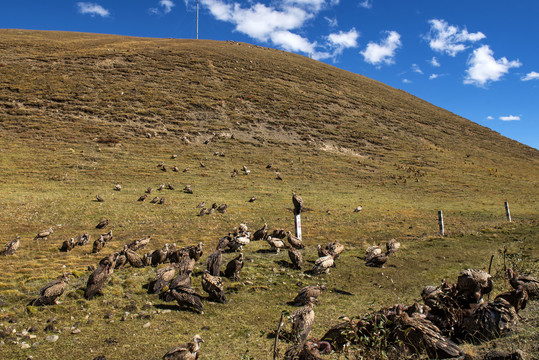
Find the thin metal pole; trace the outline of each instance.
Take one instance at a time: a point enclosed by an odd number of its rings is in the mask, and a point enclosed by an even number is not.
[[[441,210],[439,211],[438,212],[438,217],[439,225],[440,235],[443,236],[445,235],[444,231],[443,214]]]
[[[300,211],[298,211],[294,210],[295,228],[295,234],[298,239],[302,240],[301,224],[301,220]]]
[[[197,13],[196,17],[197,15],[196,24],[196,38],[198,41],[199,37],[199,0],[197,0]]]
[[[509,207],[509,206],[508,202],[505,202],[505,207],[507,220],[510,222],[512,221],[511,218]]]

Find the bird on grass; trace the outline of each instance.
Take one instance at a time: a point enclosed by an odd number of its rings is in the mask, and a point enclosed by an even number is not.
[[[151,236],[145,236],[145,237],[139,240],[135,240],[126,246],[130,249],[134,251],[136,251],[143,248],[144,247],[150,242],[151,238]]]
[[[535,278],[529,275],[522,274],[518,274],[518,272],[511,268],[509,268],[508,273],[510,285],[515,289],[518,289],[521,285],[526,291],[530,299],[539,299],[539,281]]]
[[[138,199],[138,201],[143,201],[147,198],[148,194],[144,193],[146,194],[141,195]]]
[[[204,270],[201,282],[203,290],[209,294],[209,300],[214,301],[220,303],[226,303],[226,298],[224,292],[224,285],[222,279],[218,276],[212,276],[208,270]]]
[[[19,249],[20,245],[20,236],[17,236],[15,239],[7,243],[4,250],[0,252],[0,255],[4,255],[6,256],[8,255],[12,255]]]
[[[286,250],[288,250],[288,254],[294,268],[298,270],[302,270],[303,261],[301,252],[298,250],[292,247],[291,247]]]
[[[312,285],[310,286],[306,286],[300,289],[297,295],[293,301],[293,304],[297,306],[302,306],[306,305],[312,299],[317,299],[323,291],[327,289],[327,287],[323,285]]]
[[[72,250],[75,247],[76,243],[74,238],[70,238],[69,240],[65,240],[59,250],[62,252],[68,252]]]
[[[215,276],[219,276],[220,274],[220,268],[222,264],[222,250],[218,249],[208,256],[207,263],[207,269],[211,275]]]
[[[267,231],[268,227],[266,223],[265,223],[263,227],[254,232],[252,236],[252,241],[254,241],[265,240],[265,239],[267,235]]]
[[[98,295],[102,295],[102,290],[105,285],[108,278],[114,271],[115,263],[114,255],[112,254],[100,260],[99,265],[92,273],[88,279],[87,284],[85,291],[84,296],[87,300],[91,300],[94,296]]]
[[[225,277],[230,278],[231,278],[236,281],[240,280],[239,274],[242,269],[244,265],[244,257],[242,253],[240,253],[237,257],[230,261],[227,265],[224,273]]]
[[[305,248],[305,247],[302,242],[302,239],[300,239],[292,234],[290,231],[287,231],[287,236],[286,238],[291,247],[295,248],[296,249],[301,249]]]
[[[295,213],[298,214],[303,210],[303,199],[294,192],[292,194],[292,201],[295,209]]]
[[[48,236],[50,236],[54,231],[53,232],[53,227],[51,227],[47,230],[41,231],[34,237],[34,240],[47,240]]]
[[[194,360],[198,359],[199,355],[198,354],[202,343],[204,342],[202,338],[197,334],[194,337],[192,341],[186,344],[183,344],[176,347],[167,352],[163,357],[163,360]]]
[[[102,196],[98,194],[97,193],[96,198],[97,202],[104,202],[104,200]]]
[[[313,308],[317,300],[313,298],[309,298],[305,306],[295,311],[289,318],[292,323],[292,336],[296,342],[304,342],[307,338],[311,330],[314,321],[315,315]]]
[[[104,219],[102,220],[97,224],[95,228],[98,229],[102,229],[106,227],[109,223],[109,220],[108,219]]]
[[[55,280],[49,283],[41,289],[38,297],[29,304],[35,306],[50,305],[54,305],[58,303],[57,300],[63,293],[69,281],[69,277],[70,273],[65,273],[59,277]]]

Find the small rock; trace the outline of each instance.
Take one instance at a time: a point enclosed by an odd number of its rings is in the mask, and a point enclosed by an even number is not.
[[[30,348],[30,345],[28,343],[24,343],[24,341],[21,345],[21,349],[26,349]]]
[[[73,330],[72,329],[71,334],[77,334],[81,332],[81,330],[77,328]]]
[[[46,332],[51,332],[56,330],[54,326],[55,325],[49,324],[44,328],[45,333]]]
[[[57,335],[50,335],[45,338],[46,341],[52,342],[56,342],[59,338],[59,336]]]
[[[144,324],[143,327],[143,328],[147,328],[150,327],[151,323],[149,322],[148,322]]]
[[[170,309],[165,309],[160,313],[164,314],[171,313],[172,310]]]

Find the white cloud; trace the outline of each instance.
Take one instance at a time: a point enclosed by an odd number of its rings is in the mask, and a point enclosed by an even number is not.
[[[470,67],[466,70],[467,75],[463,82],[466,84],[470,84],[481,87],[492,81],[499,81],[503,75],[507,73],[511,67],[519,67],[522,65],[518,60],[510,61],[503,57],[499,59],[495,59],[493,56],[493,52],[488,45],[484,45],[475,50],[467,62]]]
[[[517,121],[521,119],[520,116],[508,115],[510,116],[500,116],[499,119],[503,121]]]
[[[357,39],[360,35],[355,28],[353,28],[347,32],[339,31],[339,33],[334,33],[330,34],[327,38],[328,38],[329,43],[337,47],[348,48],[357,47]]]
[[[110,13],[107,9],[104,8],[100,5],[95,3],[85,2],[78,2],[77,5],[78,9],[81,14],[88,14],[93,17],[93,16],[98,15],[102,17],[107,17],[111,14]]]
[[[416,64],[412,64],[412,71],[413,71],[419,74],[423,74],[423,72],[420,67]]]
[[[437,78],[441,75],[437,74],[432,74],[429,76],[429,80],[432,80]]]
[[[305,53],[312,54],[314,53],[316,44],[311,43],[306,39],[299,35],[292,33],[289,31],[279,31],[271,33],[271,41],[275,44],[282,47],[285,50],[295,52],[299,51]]]
[[[372,42],[368,43],[367,48],[360,53],[364,56],[364,60],[369,63],[375,65],[381,65],[382,63],[389,64],[393,63],[396,50],[401,47],[400,34],[394,31],[388,31],[387,34],[388,34],[387,38],[383,39],[380,44],[374,43]]]
[[[336,27],[338,26],[338,22],[336,17],[332,18],[326,17],[323,18],[327,21],[329,26],[332,27]]]
[[[521,78],[522,81],[539,80],[539,73],[534,71],[532,71],[525,76]]]
[[[488,120],[492,120],[495,118],[492,116],[487,116],[486,120],[487,119]]]
[[[165,14],[170,13],[175,5],[173,1],[169,0],[160,0],[159,3],[159,5],[163,7],[165,9],[163,10]]]
[[[470,33],[465,29],[460,30],[459,27],[450,25],[444,20],[434,19],[429,20],[431,28],[429,34],[424,37],[429,41],[431,49],[438,52],[447,54],[454,57],[458,53],[465,50],[468,47],[463,43],[470,42],[475,42],[485,38],[486,37],[482,32]]]
[[[430,60],[430,64],[434,67],[440,67],[441,65],[437,59],[438,58],[434,57]]]
[[[407,84],[412,83],[412,81],[408,79],[404,78],[402,81],[402,82]]]
[[[372,1],[370,0],[363,0],[365,1],[360,1],[358,5],[361,7],[368,9],[371,9],[372,7]]]

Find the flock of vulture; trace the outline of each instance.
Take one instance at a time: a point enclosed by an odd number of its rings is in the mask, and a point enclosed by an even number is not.
[[[318,298],[327,287],[320,285],[304,286],[290,303],[301,307],[290,315],[291,329],[286,338],[293,344],[284,354],[285,360],[317,360],[334,349],[338,351],[355,344],[363,337],[376,335],[381,323],[387,328],[390,339],[400,346],[405,353],[426,352],[430,357],[449,358],[463,355],[455,341],[486,339],[495,337],[513,329],[518,321],[517,312],[526,306],[526,300],[539,298],[539,282],[534,278],[508,270],[510,282],[514,290],[500,294],[491,302],[484,302],[483,297],[492,291],[492,280],[490,275],[480,270],[467,269],[461,272],[456,284],[450,285],[443,279],[441,286],[426,286],[422,293],[424,304],[402,305],[386,308],[357,320],[348,319],[332,328],[319,340],[308,338],[314,321],[314,307],[318,302]],[[103,258],[96,267],[91,266],[84,294],[87,301],[102,293],[107,281],[114,271],[128,265],[133,268],[156,267],[155,279],[147,284],[148,292],[156,295],[165,302],[176,302],[179,307],[204,314],[204,300],[221,303],[227,303],[222,276],[238,281],[244,264],[243,248],[253,241],[264,241],[268,243],[270,252],[278,253],[282,250],[287,250],[293,269],[303,270],[302,239],[283,229],[268,230],[267,224],[251,234],[246,224],[241,224],[220,239],[214,251],[207,257],[206,268],[201,275],[202,290],[208,295],[204,298],[190,285],[195,266],[203,254],[203,243],[180,248],[167,244],[162,248],[141,255],[137,252],[147,246],[151,240],[150,235],[126,244],[119,250]],[[328,274],[345,248],[337,240],[318,247],[318,256],[312,269],[304,271],[313,275]],[[65,273],[41,289],[38,297],[30,302],[31,306],[54,305],[68,285],[70,273]],[[364,259],[367,266],[382,267],[400,247],[400,243],[393,239],[385,243],[385,252],[380,245],[367,248]],[[172,348],[162,359],[198,359],[202,341],[200,335],[195,335],[191,342]],[[90,235],[85,233],[76,238],[71,238],[62,244],[59,251],[70,251],[76,246],[83,246],[90,243]],[[113,237],[111,230],[93,241],[92,253],[99,253]],[[21,245],[18,237],[6,245],[1,255],[13,255]],[[202,203],[200,215],[226,211],[226,204],[221,205],[213,204],[208,211]],[[293,192],[292,199],[296,215],[303,211],[303,200]],[[37,234],[34,240],[46,240],[55,230],[51,228]],[[238,254],[223,269],[223,256],[225,252]],[[110,224],[105,218],[95,227],[102,230]],[[139,201],[143,201],[153,190],[149,188]],[[183,191],[193,193],[188,184]],[[164,203],[164,198],[160,198],[154,203]],[[119,183],[114,190],[122,190]],[[104,201],[98,194],[97,201]],[[160,163],[162,171],[167,170]]]

